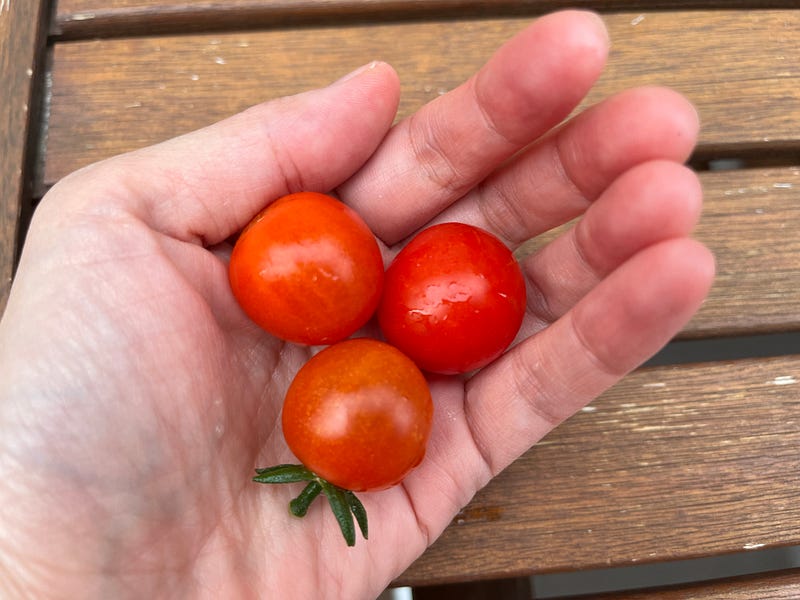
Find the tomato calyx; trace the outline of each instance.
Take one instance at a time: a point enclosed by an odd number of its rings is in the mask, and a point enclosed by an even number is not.
[[[368,539],[368,527],[366,510],[361,502],[352,491],[341,488],[320,477],[302,465],[294,464],[282,464],[265,468],[257,468],[253,481],[258,483],[271,484],[308,482],[300,494],[289,503],[289,512],[297,517],[305,516],[311,504],[321,493],[325,495],[337,521],[348,546],[354,546],[356,540],[355,523],[357,523],[364,539]]]

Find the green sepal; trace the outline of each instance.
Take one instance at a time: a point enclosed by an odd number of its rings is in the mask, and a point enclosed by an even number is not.
[[[364,539],[368,538],[367,514],[363,505],[353,492],[339,487],[316,475],[301,464],[282,464],[265,468],[257,468],[253,481],[266,484],[274,484],[304,482],[308,482],[302,492],[289,503],[289,510],[294,516],[301,517],[305,516],[311,504],[322,492],[326,496],[348,546],[355,546],[355,522],[357,522]]]
[[[317,478],[314,474],[302,465],[290,464],[282,464],[271,467],[255,469],[257,474],[253,479],[255,482],[268,484],[289,483],[307,481],[312,481]]]
[[[348,546],[355,546],[355,528],[352,510],[343,489],[336,486],[322,479],[318,479],[327,498],[332,510],[338,522],[343,535]]]
[[[290,501],[289,505],[289,509],[292,514],[297,517],[301,517],[305,516],[310,505],[322,491],[322,487],[319,482],[320,481],[315,480],[310,482],[297,497]]]
[[[353,492],[346,489],[344,493],[351,511],[355,518],[364,539],[368,539],[368,532],[367,513],[362,503]]]

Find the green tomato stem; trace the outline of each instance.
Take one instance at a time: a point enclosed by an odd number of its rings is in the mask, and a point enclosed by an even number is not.
[[[348,546],[355,546],[355,529],[352,511],[345,495],[345,490],[334,485],[324,480],[319,480],[323,491],[328,499],[331,508],[338,522],[343,535]]]
[[[297,517],[301,517],[305,516],[310,505],[322,491],[322,487],[318,481],[315,480],[308,483],[301,493],[301,494],[289,502],[289,509],[292,514]]]
[[[257,476],[252,480],[261,483],[288,483],[304,481],[313,481],[317,477],[302,465],[284,464],[271,467],[256,469]]]
[[[271,467],[256,469],[256,475],[252,480],[258,483],[270,484],[308,482],[301,493],[289,502],[289,512],[298,517],[305,516],[311,504],[321,493],[325,495],[337,521],[348,546],[354,546],[356,541],[355,530],[356,522],[365,540],[368,538],[368,531],[367,514],[363,505],[353,492],[339,487],[318,476],[302,465],[282,464]]]
[[[367,513],[362,503],[353,492],[349,490],[345,490],[345,496],[351,511],[355,518],[358,524],[364,539],[368,539],[368,532]]]

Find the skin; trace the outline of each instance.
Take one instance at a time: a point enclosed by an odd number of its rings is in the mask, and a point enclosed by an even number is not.
[[[701,191],[696,177],[682,165],[695,143],[698,126],[695,110],[677,94],[661,87],[623,91],[553,131],[591,87],[605,63],[609,43],[600,20],[586,12],[565,12],[541,18],[502,47],[474,77],[392,128],[400,90],[397,75],[387,64],[375,63],[326,88],[262,104],[207,129],[85,168],[57,183],[36,211],[0,330],[0,595],[4,597],[193,597],[372,598],[424,551],[475,492],[545,434],[653,354],[689,320],[708,292],[715,268],[709,250],[688,237],[700,213]],[[254,326],[234,302],[226,280],[227,240],[270,200],[298,190],[333,191],[359,212],[382,240],[387,261],[416,229],[430,221],[461,220],[488,229],[512,245],[582,213],[581,224],[524,262],[530,306],[514,348],[472,377],[436,377],[430,383],[436,409],[426,459],[399,487],[361,495],[370,517],[370,540],[348,550],[328,509],[318,502],[302,521],[285,514],[292,486],[263,487],[249,482],[253,467],[292,461],[280,432],[280,405],[289,381],[311,351],[278,341]]]

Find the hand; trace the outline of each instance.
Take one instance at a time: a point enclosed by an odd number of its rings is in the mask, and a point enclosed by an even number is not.
[[[694,146],[698,124],[694,109],[673,91],[657,88],[627,90],[559,126],[599,77],[607,54],[607,38],[600,20],[588,13],[567,12],[543,17],[511,40],[469,81],[392,127],[399,96],[398,77],[388,65],[376,62],[326,88],[263,104],[198,132],[87,167],[56,184],[36,211],[0,330],[0,594],[44,597],[157,597],[175,593],[195,597],[374,597],[426,549],[479,488],[558,424],[652,355],[689,320],[707,293],[714,272],[710,252],[688,237],[700,213],[701,191],[696,177],[682,165]],[[473,377],[431,378],[436,411],[427,457],[401,486],[360,496],[370,516],[370,540],[347,549],[333,516],[318,502],[303,521],[286,514],[295,486],[262,487],[251,482],[253,467],[293,461],[282,439],[279,416],[283,393],[311,350],[276,340],[251,324],[232,298],[226,279],[227,240],[270,200],[298,190],[332,191],[359,211],[385,245],[387,260],[415,230],[432,221],[459,220],[486,228],[513,246],[582,214],[581,222],[522,263],[529,285],[529,311],[515,347]]]

